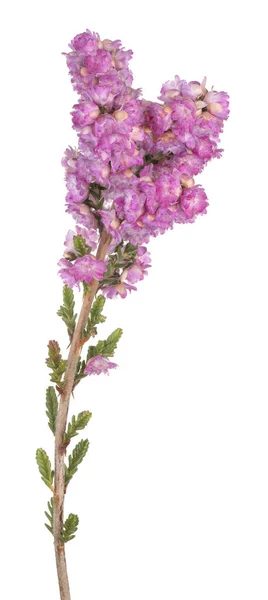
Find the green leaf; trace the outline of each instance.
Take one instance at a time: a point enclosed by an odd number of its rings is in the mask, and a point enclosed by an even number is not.
[[[86,427],[92,415],[93,414],[89,411],[83,411],[78,414],[77,417],[73,416],[72,417],[71,421],[68,425],[67,430],[64,437],[64,441],[67,441],[78,434],[78,432]]]
[[[99,295],[95,300],[91,309],[91,320],[93,324],[97,324],[100,322],[99,319],[100,317],[105,304],[106,299],[103,295]]]
[[[91,309],[90,317],[88,318],[86,326],[81,337],[86,338],[93,337],[97,334],[97,330],[96,325],[102,323],[106,320],[105,316],[101,314],[106,300],[104,296],[99,295],[95,300]]]
[[[63,525],[63,527],[61,537],[62,542],[65,543],[74,539],[78,526],[79,522],[79,519],[77,515],[70,513]]]
[[[81,379],[86,377],[87,376],[84,372],[85,367],[86,365],[85,360],[82,360],[81,357],[79,357],[77,365],[75,377],[74,381],[74,385],[73,389],[81,380]]]
[[[86,241],[81,234],[80,234],[73,237],[73,244],[75,249],[77,253],[80,257],[85,255],[88,254],[91,249],[87,244]]]
[[[68,485],[73,476],[77,471],[79,464],[81,463],[87,452],[89,447],[89,442],[86,438],[86,440],[81,440],[75,447],[72,453],[68,458],[68,466],[65,465],[65,485]]]
[[[50,376],[51,381],[55,383],[60,388],[62,383],[62,378],[64,374],[66,369],[67,361],[62,359],[60,348],[58,342],[54,340],[50,340],[48,344],[48,358],[46,359],[46,363],[48,367],[52,372]]]
[[[96,346],[89,346],[87,352],[86,363],[92,358],[96,356],[112,357],[117,346],[117,344],[123,332],[122,328],[118,328],[110,334],[106,340],[99,340]]]
[[[99,340],[97,344],[94,348],[94,351],[93,356],[100,355],[102,355],[103,352],[105,347],[106,341],[104,340]]]
[[[48,508],[48,512],[46,511],[45,510],[45,514],[48,520],[49,524],[45,523],[45,527],[51,532],[53,536],[53,524],[54,506],[54,498],[52,497],[50,501],[49,500],[47,504]]]
[[[64,285],[63,288],[63,304],[66,309],[69,312],[73,312],[75,304],[74,299],[74,295],[73,290],[66,285]]]
[[[49,458],[45,451],[41,448],[39,448],[36,452],[36,459],[39,471],[41,475],[41,478],[47,486],[51,489],[52,487],[53,481],[53,477],[54,473],[51,469],[51,463]]]
[[[100,284],[101,287],[106,284],[110,285],[114,285],[120,282],[120,277],[123,271],[131,267],[135,262],[137,253],[138,245],[135,246],[128,242],[121,242],[115,249],[113,253],[109,255],[109,260],[105,274]]]
[[[97,355],[97,346],[92,346],[92,345],[88,347],[87,355],[86,359],[86,363],[93,357]],[[98,343],[99,345],[99,342]]]
[[[101,355],[104,347],[104,343],[106,342],[100,340],[97,344],[96,346],[92,346],[92,345],[88,347],[87,355],[86,359],[86,363],[92,358],[98,355]]]
[[[72,338],[75,329],[76,323],[76,319],[77,315],[74,312],[74,308],[75,306],[73,290],[64,285],[63,290],[63,304],[57,313],[62,319],[66,326],[68,331],[69,337]]]
[[[104,353],[101,355],[106,356],[113,356],[115,350],[117,346],[117,344],[123,333],[123,331],[121,328],[117,328],[113,333],[109,335],[105,343],[105,355]]]
[[[56,424],[56,420],[58,408],[58,402],[55,390],[53,386],[49,386],[46,391],[46,414],[48,418],[48,424],[53,434],[55,434]]]
[[[50,340],[48,344],[48,357],[46,360],[48,367],[52,369],[57,368],[61,360],[61,355],[60,348],[58,342],[54,340]]]

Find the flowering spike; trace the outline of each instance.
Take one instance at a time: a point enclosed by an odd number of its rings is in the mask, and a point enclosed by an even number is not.
[[[80,440],[68,458],[68,464],[64,465],[64,456],[71,441],[87,424],[91,416],[89,411],[82,411],[67,424],[70,399],[79,382],[88,375],[109,374],[118,365],[111,361],[123,330],[118,328],[104,340],[99,340],[83,354],[86,342],[98,334],[97,326],[106,320],[102,312],[106,298],[125,298],[148,273],[152,261],[147,246],[151,238],[162,234],[178,224],[192,223],[207,212],[208,199],[205,191],[196,179],[210,160],[222,156],[219,144],[224,123],[229,114],[229,98],[226,92],[207,89],[207,80],[186,82],[177,75],[163,84],[157,102],[142,99],[141,90],[132,87],[133,76],[129,67],[132,51],[123,49],[120,40],[101,39],[99,34],[87,30],[73,38],[70,44],[70,52],[65,54],[73,88],[78,95],[72,110],[72,123],[78,137],[77,148],[68,147],[62,160],[67,188],[66,200],[67,212],[74,218],[75,224],[65,237],[63,255],[59,262],[59,273],[64,283],[62,305],[57,313],[66,325],[70,343],[68,358],[63,358],[58,342],[49,341],[47,365],[51,371],[50,379],[56,384],[47,388],[46,409],[49,427],[55,435],[55,479],[47,453],[39,448],[36,457],[42,480],[51,488],[54,479],[54,497],[48,504],[46,528],[53,533],[61,600],[70,600],[70,592],[63,545],[74,537],[78,524],[78,516],[71,513],[63,523],[64,500],[67,487],[88,450],[89,440]],[[76,320],[73,288],[82,289],[83,299],[80,315]]]

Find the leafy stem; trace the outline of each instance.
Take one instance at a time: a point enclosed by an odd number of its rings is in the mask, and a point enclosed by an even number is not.
[[[61,598],[61,600],[70,600],[70,594],[63,538],[70,539],[77,527],[78,522],[76,516],[72,514],[71,521],[64,522],[64,500],[66,488],[66,475],[65,456],[66,446],[69,440],[66,441],[66,434],[68,437],[68,429],[66,429],[70,398],[73,390],[76,373],[82,345],[83,333],[88,323],[89,314],[97,291],[99,287],[99,281],[94,279],[89,290],[85,291],[81,311],[75,328],[73,332],[69,353],[67,362],[65,366],[65,374],[63,383],[61,387],[60,399],[58,407],[55,432],[55,462],[54,485],[53,518],[53,531],[56,561]],[[105,258],[111,239],[107,232],[103,229],[101,236],[96,258],[102,260]],[[71,470],[69,464],[68,479],[69,481],[78,463],[71,460]],[[75,453],[75,458],[78,461],[79,457],[85,454],[87,444],[83,444],[82,453]],[[69,429],[69,434],[75,430]]]

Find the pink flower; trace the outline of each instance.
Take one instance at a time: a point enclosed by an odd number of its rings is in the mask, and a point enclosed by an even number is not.
[[[136,287],[125,282],[121,282],[117,284],[112,286],[104,286],[102,289],[103,292],[109,299],[119,296],[124,299],[127,295],[128,290],[129,291],[131,292],[132,290],[136,291],[137,289]]]
[[[158,176],[155,182],[156,187],[156,191],[159,205],[166,207],[177,202],[181,192],[180,175],[178,171],[170,172],[162,167],[163,168],[155,169]]]
[[[86,56],[84,63],[85,67],[89,73],[93,73],[93,74],[98,76],[108,72],[112,66],[112,61],[111,54],[106,51],[98,49],[95,54],[90,54]]]
[[[70,261],[64,258],[63,258],[58,262],[58,266],[60,266],[61,267],[59,271],[60,276],[61,276],[63,281],[69,288],[73,288],[76,284],[77,282],[74,270],[73,265]]]
[[[145,108],[145,117],[146,121],[153,131],[157,136],[161,136],[165,131],[169,129],[172,123],[172,112],[171,108],[167,105],[163,105],[159,103],[153,102],[147,102]]]
[[[100,281],[103,277],[107,267],[106,262],[102,260],[97,260],[94,256],[90,255],[86,255],[82,257],[78,257],[74,262],[72,262],[64,258],[60,260],[58,264],[61,268],[59,272],[65,284],[66,284],[71,288],[75,285],[79,285],[80,282],[84,282],[90,285],[95,278]]]
[[[172,120],[178,122],[173,125],[172,129],[175,133],[179,134],[179,133],[192,130],[195,121],[195,117],[196,109],[195,104],[192,100],[185,98],[179,98],[172,102],[170,106],[172,109]]]
[[[88,155],[82,157],[77,160],[77,178],[83,182],[85,181],[89,183],[93,181],[97,182],[104,186],[108,183],[110,172],[110,166],[104,162],[98,157],[88,152]]]
[[[205,163],[214,157],[217,157],[219,153],[219,149],[217,147],[216,143],[207,136],[203,136],[195,139],[195,144],[193,150]]]
[[[78,52],[84,52],[84,53],[97,51],[98,47],[99,35],[88,30],[87,29],[85,33],[79,34],[71,41],[70,45],[71,49],[72,49]]]
[[[76,280],[77,282],[82,281],[86,282],[87,284],[91,284],[94,278],[100,281],[103,277],[107,266],[105,261],[101,260],[97,260],[94,256],[90,255],[85,255],[85,256],[77,258],[74,263],[74,269]]]
[[[81,180],[76,174],[72,173],[66,173],[66,186],[68,190],[67,201],[70,202],[82,202],[87,199],[89,191],[88,186],[86,182]],[[90,181],[87,182],[90,183]]]
[[[201,84],[197,81],[192,81],[188,83],[184,81],[181,82],[181,92],[183,97],[188,98],[189,98],[195,101],[197,100],[206,93],[206,89],[205,87],[206,83],[206,79],[205,77],[201,83]]]
[[[229,113],[229,95],[225,92],[217,92],[213,90],[206,94],[204,100],[207,104],[207,110],[216,117],[223,120],[227,120]]]
[[[96,356],[91,358],[88,362],[85,368],[85,373],[89,375],[109,374],[109,369],[115,368],[119,365],[110,361],[107,357],[103,357],[103,356],[98,355]]]
[[[179,97],[181,97],[181,91],[182,83],[187,83],[180,79],[180,77],[176,75],[173,81],[168,81],[164,83],[161,89],[161,95],[159,98],[165,102],[169,103],[170,102]]]
[[[133,284],[145,278],[143,277],[148,274],[147,268],[149,268],[151,263],[150,254],[145,246],[139,246],[137,252],[136,261],[130,268],[125,270],[122,274],[120,278],[122,282],[126,280],[130,283]]]
[[[180,199],[180,205],[182,209],[185,216],[186,220],[190,221],[194,220],[195,216],[198,214],[202,214],[206,213],[206,208],[208,205],[207,197],[205,191],[200,185],[196,185],[190,188],[185,188],[182,192]]]
[[[106,231],[115,239],[118,244],[122,239],[120,227],[120,221],[116,215],[116,213],[114,209],[109,209],[111,210],[99,210],[98,213],[101,217],[102,222],[105,227]]]
[[[71,114],[72,114],[73,125],[75,129],[79,131],[85,126],[93,123],[99,115],[100,113],[99,107],[95,103],[90,101],[86,102],[85,101],[78,104],[74,105],[74,109]]]
[[[109,88],[105,86],[100,84],[95,86],[91,88],[90,92],[90,96],[93,102],[100,106],[106,106],[112,105],[113,100],[114,96]]]

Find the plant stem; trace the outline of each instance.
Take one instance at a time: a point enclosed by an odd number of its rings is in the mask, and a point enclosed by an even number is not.
[[[99,281],[93,279],[90,292],[85,293],[81,310],[74,333],[69,352],[63,390],[61,394],[58,410],[55,435],[55,464],[54,487],[54,502],[53,531],[56,563],[61,600],[71,600],[67,569],[64,544],[59,540],[63,525],[64,505],[65,488],[64,481],[65,474],[64,461],[66,448],[63,441],[63,438],[66,428],[70,399],[72,393],[77,364],[81,350],[82,344],[81,342],[82,332],[84,328],[96,293],[99,285]],[[97,259],[102,260],[105,258],[111,238],[105,230],[103,230],[96,256]]]

